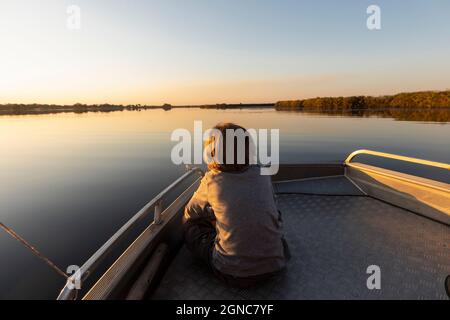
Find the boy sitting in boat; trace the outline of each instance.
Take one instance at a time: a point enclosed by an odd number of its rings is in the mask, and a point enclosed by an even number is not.
[[[288,254],[287,245],[283,237],[281,216],[276,206],[270,177],[261,175],[259,166],[250,164],[250,149],[251,138],[243,127],[230,123],[216,125],[214,129],[219,135],[213,135],[205,144],[205,149],[210,151],[210,158],[207,172],[201,181],[200,185],[185,209],[184,220],[185,239],[187,246],[193,254],[207,263],[217,277],[232,286],[247,287],[254,285],[275,275],[285,268]],[[238,141],[245,141],[245,157],[239,157],[239,150]],[[233,134],[233,141],[227,141],[227,130]],[[227,159],[227,152],[231,152],[235,156],[231,160]],[[245,138],[241,140],[236,137],[240,134],[244,134]]]

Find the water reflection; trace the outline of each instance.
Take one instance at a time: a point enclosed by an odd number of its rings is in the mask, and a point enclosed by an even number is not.
[[[174,109],[183,110],[190,109],[194,110],[198,109],[209,110],[259,110],[258,105],[250,105],[246,106],[238,105],[214,105],[202,106],[198,108],[193,107],[185,108],[178,108],[167,105],[160,106],[147,106],[133,105],[129,106],[103,105],[87,106],[83,105],[79,106],[52,106],[47,106],[43,107],[35,106],[29,106],[25,107],[21,106],[0,106],[0,115],[39,115],[48,114],[71,113],[79,114],[90,113],[105,113],[125,111],[138,111],[159,110],[169,111]],[[303,113],[330,115],[352,117],[375,117],[390,118],[401,121],[441,122],[442,123],[450,122],[450,108],[445,107],[443,108],[425,108],[421,109],[411,108],[406,109],[400,108],[361,109],[343,110],[340,111],[323,109],[317,110],[298,110],[281,108],[277,109],[278,112]],[[274,105],[268,104],[260,107],[266,109],[272,109]]]
[[[450,108],[421,109],[400,109],[391,108],[387,109],[381,109],[371,110],[363,109],[348,111],[320,110],[322,111],[308,111],[284,110],[278,112],[300,112],[310,114],[319,114],[350,117],[372,117],[391,118],[400,121],[409,121],[432,122],[446,123],[450,122]]]

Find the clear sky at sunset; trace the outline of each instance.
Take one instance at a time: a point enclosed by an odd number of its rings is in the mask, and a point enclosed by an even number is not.
[[[358,0],[338,1],[192,0],[151,0],[147,1],[91,0],[1,0],[0,21],[0,103],[104,103],[179,104],[271,102],[279,100],[320,96],[366,94],[377,95],[408,91],[450,89],[450,0],[372,1]],[[366,28],[367,8],[371,3],[381,7],[381,30],[371,31]],[[81,10],[81,30],[71,30],[66,27],[67,5],[78,5]]]

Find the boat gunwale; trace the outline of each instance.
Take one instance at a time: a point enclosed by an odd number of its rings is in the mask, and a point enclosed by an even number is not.
[[[101,246],[80,268],[77,272],[70,276],[58,296],[56,300],[71,300],[76,299],[79,289],[74,288],[73,284],[79,282],[83,283],[96,269],[100,264],[120,241],[124,239],[126,235],[130,232],[137,223],[150,215],[153,208],[156,214],[156,207],[161,204],[161,200],[175,187],[195,173],[203,175],[203,171],[199,168],[195,167],[190,169],[172,183],[151,200],[132,217]]]

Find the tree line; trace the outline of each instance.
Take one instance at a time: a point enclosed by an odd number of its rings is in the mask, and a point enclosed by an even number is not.
[[[308,99],[298,100],[280,101],[275,104],[276,110],[299,110],[325,112],[355,112],[360,110],[401,109],[399,108],[412,109],[421,109],[444,108],[450,107],[450,90],[445,91],[427,91],[408,93],[400,93],[395,95],[377,96],[361,96],[339,97],[320,97]]]
[[[274,103],[265,103],[259,104],[255,103],[239,104],[228,104],[224,103],[220,104],[200,105],[185,105],[173,106],[167,103],[159,106],[153,105],[129,104],[131,105],[103,104],[84,104],[78,103],[71,105],[43,104],[13,104],[0,104],[0,115],[16,115],[39,114],[46,114],[68,112],[80,113],[91,112],[108,112],[130,110],[162,109],[167,111],[176,108],[191,108],[214,109],[233,109],[252,108],[256,107],[261,108],[274,108]]]
[[[106,112],[130,110],[135,110],[154,109],[161,108],[167,110],[171,108],[171,106],[167,104],[160,106],[154,106],[135,104],[137,105],[125,105],[103,104],[91,104],[93,105],[77,103],[72,105],[41,104],[0,104],[0,115],[14,115],[37,114],[59,113],[64,112],[84,113],[85,112]]]

